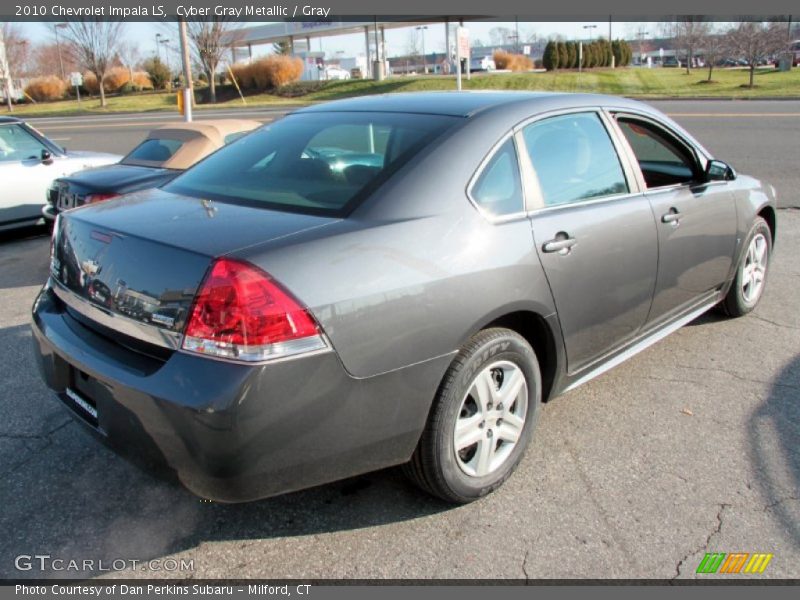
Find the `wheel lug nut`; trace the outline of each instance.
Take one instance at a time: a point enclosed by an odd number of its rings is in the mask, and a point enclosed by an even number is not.
[[[498,403],[497,408],[498,411],[502,411],[504,408],[502,403]]]
[[[493,408],[493,403],[491,402],[490,401],[487,405],[487,409],[490,410]]]
[[[493,432],[490,428],[487,432],[487,438],[492,438],[493,436]]]
[[[496,426],[499,427],[501,426],[503,422],[502,418],[498,419],[497,418]]]
[[[485,421],[482,421],[481,423],[480,421],[479,428],[483,429],[485,426]]]

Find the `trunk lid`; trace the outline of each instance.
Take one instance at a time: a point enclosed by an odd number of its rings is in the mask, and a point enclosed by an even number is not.
[[[248,246],[295,234],[335,222],[333,218],[285,213],[253,207],[205,201],[156,190],[147,190],[102,203],[62,213],[55,239],[51,271],[55,291],[71,308],[106,328],[163,346],[175,348],[197,290],[214,258]]]

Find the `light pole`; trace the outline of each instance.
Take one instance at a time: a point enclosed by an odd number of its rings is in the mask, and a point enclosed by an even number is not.
[[[425,51],[425,31],[429,28],[426,26],[418,26],[415,30],[421,31],[422,41],[423,66],[423,74],[427,74],[426,52]]]
[[[590,38],[590,42],[593,41],[593,34],[592,30],[597,28],[597,25],[584,25],[583,28],[586,29],[590,30],[589,32]]]
[[[165,51],[165,55],[164,53],[165,58],[164,62],[171,75],[171,69],[169,55],[169,49],[170,51],[169,45],[170,39],[161,39],[160,44],[164,45]],[[159,57],[160,59],[160,52]]]
[[[649,35],[649,31],[644,31],[641,27],[637,32],[639,41],[639,63],[641,67],[643,55],[643,41],[645,36]]]
[[[163,36],[159,33],[155,33],[156,45],[156,55],[159,61],[161,60],[160,55],[160,38]]]
[[[65,23],[55,23],[54,28],[55,36],[57,45],[57,49],[59,60],[61,76],[62,80],[66,79],[65,78],[65,73],[59,37],[58,30],[67,28],[69,26]]]

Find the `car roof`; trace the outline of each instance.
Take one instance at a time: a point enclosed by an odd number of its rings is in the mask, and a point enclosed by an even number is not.
[[[434,114],[470,118],[486,112],[507,109],[513,107],[522,109],[531,114],[541,111],[582,106],[608,106],[636,108],[640,110],[647,105],[625,98],[605,95],[550,92],[475,91],[446,91],[442,92],[422,92],[396,93],[362,97],[340,100],[301,109],[297,113],[318,112],[388,112]]]
[[[22,121],[21,119],[15,117],[5,116],[0,116],[0,124],[19,123],[23,122]]]

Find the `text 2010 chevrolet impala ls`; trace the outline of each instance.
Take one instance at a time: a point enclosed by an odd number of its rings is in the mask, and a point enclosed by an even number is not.
[[[222,501],[252,500],[402,463],[419,486],[451,502],[469,502],[499,487],[515,469],[532,437],[542,401],[595,377],[716,305],[733,317],[752,311],[764,289],[776,225],[774,189],[717,161],[685,131],[658,111],[638,102],[594,95],[490,93],[436,93],[364,98],[305,108],[224,148],[161,188],[61,214],[54,235],[50,278],[32,308],[35,349],[45,380],[80,420],[118,450],[166,463],[193,493]]]

